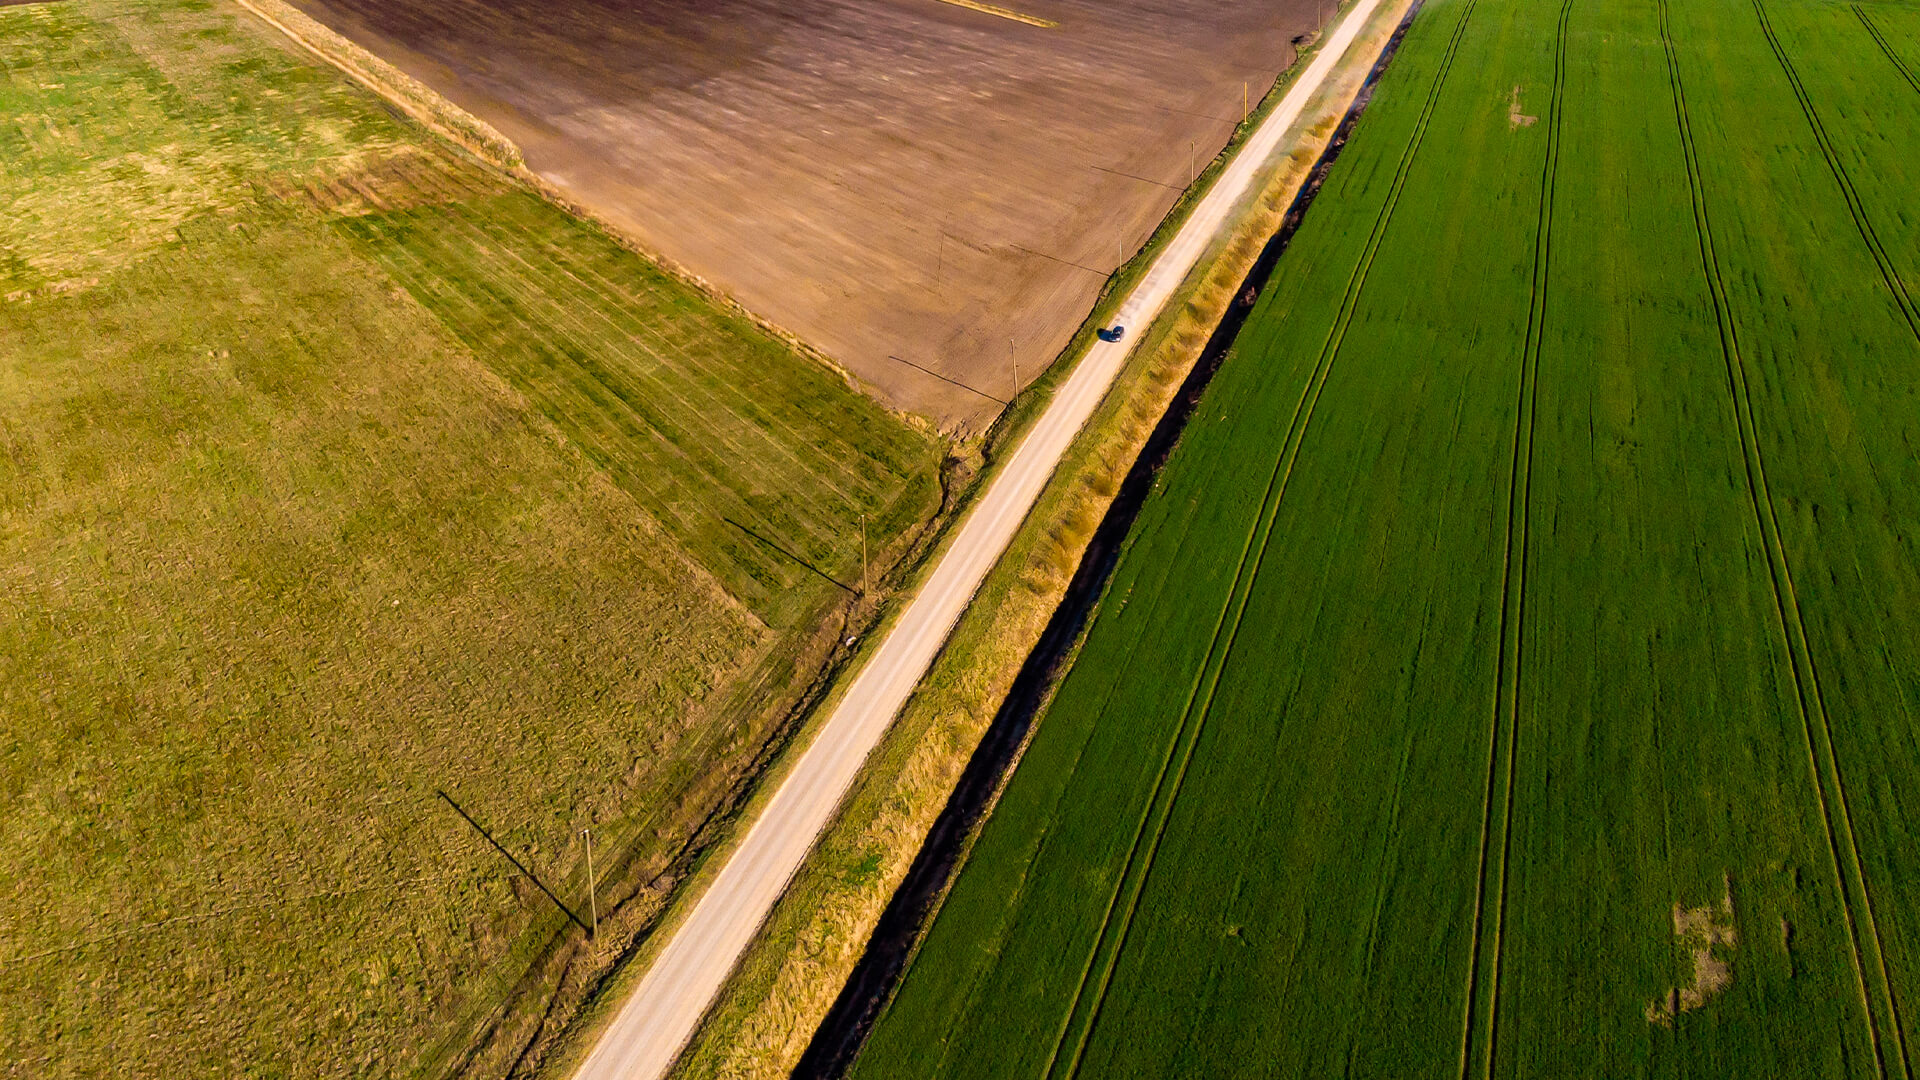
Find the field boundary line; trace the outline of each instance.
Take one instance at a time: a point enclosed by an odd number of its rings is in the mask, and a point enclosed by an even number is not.
[[[1553,76],[1530,289],[1528,320],[1523,347],[1509,480],[1498,656],[1489,730],[1489,744],[1473,927],[1463,1019],[1459,1075],[1464,1080],[1472,1073],[1474,1039],[1481,995],[1480,974],[1484,962],[1488,971],[1480,1075],[1492,1077],[1497,1040],[1500,965],[1503,949],[1517,754],[1531,501],[1531,468],[1534,457],[1539,363],[1544,344],[1551,260],[1551,233],[1564,112],[1568,32],[1573,0],[1562,0],[1556,26]],[[1492,942],[1483,962],[1482,918],[1486,904],[1500,744],[1503,730],[1506,740],[1500,798],[1501,807],[1500,842],[1491,924]]]
[[[1884,37],[1882,31],[1859,3],[1850,5],[1853,11],[1871,35],[1883,53],[1899,72],[1904,80],[1918,93],[1920,93],[1920,81],[1904,60],[1895,53]]]
[[[1411,137],[1401,157],[1387,197],[1349,281],[1333,325],[1291,415],[1257,516],[1247,534],[1227,599],[1224,604],[1139,823],[1127,857],[1052,1050],[1042,1071],[1043,1078],[1053,1076],[1101,956],[1107,959],[1068,1062],[1066,1077],[1077,1075],[1151,869],[1224,668],[1268,544],[1275,519],[1321,391],[1339,351],[1430,120],[1476,0],[1469,0],[1462,12]],[[1141,847],[1176,756],[1181,760],[1142,862]],[[1111,947],[1103,950],[1116,911],[1131,882],[1133,887]]]
[[[1762,0],[1751,0],[1757,19],[1772,51],[1791,85],[1795,96],[1813,132],[1827,164],[1841,190],[1857,229],[1868,247],[1885,282],[1916,341],[1920,341],[1920,311],[1887,253],[1867,213],[1864,201],[1859,195],[1849,172],[1841,161],[1808,90],[1778,37]]]
[[[512,170],[524,166],[520,148],[494,127],[349,39],[281,0],[232,0],[236,4],[326,64],[333,67],[384,100],[389,101],[415,121],[496,167]]]
[[[1658,0],[1661,35],[1666,54],[1679,134],[1686,166],[1701,264],[1715,313],[1730,400],[1745,467],[1749,502],[1766,551],[1776,616],[1787,652],[1817,805],[1822,819],[1849,942],[1856,983],[1878,1075],[1887,1076],[1886,1058],[1861,949],[1861,938],[1849,885],[1858,891],[1869,916],[1869,932],[1895,1036],[1902,1076],[1913,1076],[1876,926],[1871,920],[1871,904],[1859,858],[1820,685],[1773,502],[1758,437],[1744,357],[1728,291],[1719,264],[1676,49],[1671,34],[1668,0]],[[1823,743],[1841,817],[1841,827],[1836,829],[1817,743]],[[1852,860],[1842,859],[1842,834]],[[1815,739],[1816,718],[1825,740]],[[1848,882],[1849,870],[1858,881]]]

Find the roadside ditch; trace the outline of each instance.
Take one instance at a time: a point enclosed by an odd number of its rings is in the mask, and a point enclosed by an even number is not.
[[[977,831],[990,812],[1027,743],[1035,721],[1067,667],[1095,611],[1139,511],[1213,378],[1230,354],[1234,342],[1358,122],[1423,2],[1415,0],[1386,42],[1330,140],[1247,275],[1200,356],[1138,453],[1088,544],[1059,604],[1027,658],[901,883],[884,910],[856,966],[792,1072],[793,1080],[839,1080],[848,1073],[873,1025],[894,994]]]

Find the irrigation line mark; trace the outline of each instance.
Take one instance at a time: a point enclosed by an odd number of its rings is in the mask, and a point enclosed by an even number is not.
[[[1551,231],[1564,110],[1567,42],[1572,0],[1562,0],[1556,30],[1553,77],[1530,288],[1528,319],[1522,354],[1510,472],[1503,564],[1499,649],[1489,729],[1489,745],[1473,931],[1462,1031],[1460,1077],[1464,1080],[1472,1073],[1474,1033],[1481,995],[1480,970],[1486,965],[1486,1001],[1480,1076],[1492,1077],[1497,1040],[1500,966],[1503,949],[1517,754],[1531,496],[1531,468],[1534,455],[1539,363],[1543,349],[1551,260]],[[1501,732],[1506,738],[1501,794],[1500,846],[1491,918],[1492,947],[1483,961],[1481,922],[1486,902]]]
[[[1771,49],[1787,78],[1816,139],[1825,160],[1841,190],[1857,229],[1870,251],[1884,281],[1901,311],[1912,335],[1920,342],[1920,311],[1892,263],[1867,213],[1864,202],[1854,185],[1851,175],[1842,163],[1813,101],[1773,27],[1765,6],[1760,0],[1752,0],[1759,23]]]
[[[1896,54],[1884,37],[1881,30],[1860,4],[1856,3],[1850,7],[1866,28],[1888,60],[1893,64],[1903,78],[1916,93],[1920,93],[1920,80],[1904,60]]]
[[[1271,537],[1272,528],[1318,400],[1355,313],[1361,295],[1427,129],[1476,0],[1469,0],[1462,12],[1365,248],[1349,279],[1339,312],[1292,414],[1257,517],[1244,541],[1227,602],[1220,614],[1131,843],[1126,860],[1041,1076],[1053,1076],[1104,952],[1106,960],[1068,1062],[1066,1077],[1076,1076],[1102,1006],[1140,898],[1179,793]],[[1132,887],[1111,947],[1104,950],[1117,911],[1131,881]],[[1158,804],[1164,806],[1143,857],[1141,847]],[[1165,786],[1177,756],[1181,760],[1170,790]]]
[[[1867,977],[1850,885],[1860,893],[1895,1035],[1902,1074],[1910,1078],[1912,1073],[1864,876],[1832,740],[1831,727],[1779,527],[1759,442],[1744,358],[1726,284],[1720,268],[1670,22],[1667,0],[1659,0],[1659,17],[1696,228],[1697,247],[1716,319],[1731,405],[1741,446],[1750,508],[1762,535],[1780,633],[1786,648],[1817,806],[1823,823],[1850,946],[1850,956],[1878,1075],[1886,1077],[1886,1061]],[[1836,830],[1817,744],[1823,742],[1842,820]],[[1841,839],[1843,835],[1852,862],[1841,856]],[[1815,739],[1816,718],[1825,739]],[[1847,880],[1850,869],[1857,881]]]

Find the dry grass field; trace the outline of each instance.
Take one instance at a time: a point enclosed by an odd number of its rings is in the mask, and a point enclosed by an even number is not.
[[[844,363],[893,404],[976,429],[1014,388],[1049,364],[1085,316],[1108,273],[1143,241],[1194,174],[1226,142],[1248,92],[1256,102],[1293,58],[1289,39],[1316,26],[1315,0],[1207,4],[1033,0],[1004,4],[1058,25],[1046,28],[932,0],[668,0],[638,5],[589,0],[561,5],[520,0],[298,0],[298,6],[440,90],[517,141],[531,167],[610,221]],[[976,388],[980,394],[926,374],[896,357]]]
[[[860,515],[876,555],[891,555],[935,507],[940,447],[786,346],[520,186],[393,118],[380,101],[230,5],[199,0],[73,0],[0,9],[0,869],[0,1077],[501,1075],[524,1057],[542,1015],[562,1023],[587,983],[632,944],[763,756],[825,646],[820,629],[858,573]],[[587,908],[582,828],[594,828],[603,934],[589,949],[554,908],[434,795],[449,791],[572,904]]]

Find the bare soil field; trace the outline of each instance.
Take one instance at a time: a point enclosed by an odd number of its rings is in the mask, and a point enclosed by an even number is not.
[[[1243,94],[1256,102],[1294,57],[1290,40],[1319,21],[1313,0],[1185,5],[1151,1],[1025,0],[1007,5],[1057,26],[1041,27],[934,0],[656,0],[635,4],[581,0],[563,5],[517,0],[300,0],[296,4],[492,123],[520,145],[531,168],[639,240],[847,365],[886,401],[957,427],[977,428],[1063,347],[1122,254],[1134,251],[1242,116]]]

